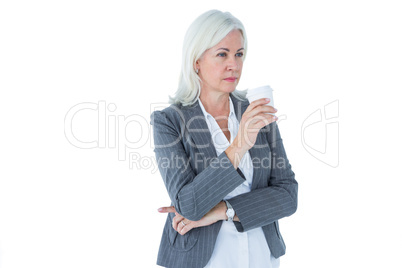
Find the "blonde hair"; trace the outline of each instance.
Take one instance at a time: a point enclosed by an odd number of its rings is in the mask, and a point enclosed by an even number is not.
[[[222,12],[218,10],[210,10],[199,16],[190,26],[186,33],[184,40],[182,54],[182,66],[180,75],[178,88],[174,97],[170,97],[169,103],[179,104],[186,106],[191,105],[196,102],[200,94],[201,88],[201,80],[195,70],[195,63],[203,54],[206,50],[216,45],[233,30],[239,30],[241,33],[244,40],[244,47],[243,58],[245,58],[247,51],[247,39],[245,29],[242,23],[229,12]],[[231,94],[240,99],[245,99],[245,92],[236,90]]]

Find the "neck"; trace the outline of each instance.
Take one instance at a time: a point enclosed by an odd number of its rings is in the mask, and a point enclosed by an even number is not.
[[[201,90],[200,99],[206,111],[215,117],[218,116],[228,116],[230,111],[229,94],[229,93],[210,94],[206,93],[203,94],[203,90],[202,92]]]

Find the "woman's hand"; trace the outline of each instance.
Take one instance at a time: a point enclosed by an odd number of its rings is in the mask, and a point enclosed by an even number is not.
[[[177,213],[174,206],[166,207],[159,208],[158,211],[162,213],[175,213],[175,217],[173,219],[172,226],[179,234],[184,235],[189,231],[194,228],[210,225],[220,220],[227,220],[226,212],[227,208],[225,202],[221,201],[198,221],[191,221],[185,218]]]
[[[274,113],[278,111],[271,106],[266,106],[270,101],[267,99],[259,99],[251,103],[243,114],[241,121],[240,121],[238,133],[235,139],[225,152],[235,168],[237,168],[242,158],[247,151],[255,145],[256,139],[261,128],[279,119],[275,116],[267,113]]]
[[[271,101],[268,99],[258,99],[260,100],[253,101],[248,107],[244,113],[240,122],[238,134],[236,138],[240,139],[236,142],[240,142],[241,147],[248,150],[253,147],[256,141],[257,136],[261,128],[279,119],[275,116],[267,113],[274,113],[278,111],[271,106],[266,106]]]

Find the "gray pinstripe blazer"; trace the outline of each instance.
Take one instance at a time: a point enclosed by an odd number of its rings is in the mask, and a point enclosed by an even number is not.
[[[151,116],[154,133],[155,153],[159,168],[170,198],[178,213],[189,220],[196,221],[200,219],[229,193],[244,182],[244,176],[239,169],[235,170],[225,153],[217,156],[206,121],[198,102],[190,106],[172,105],[162,111],[154,111]],[[267,242],[273,256],[278,257],[285,254],[285,245],[279,230],[278,219],[291,215],[297,210],[297,199],[298,185],[295,179],[295,175],[287,158],[277,124],[273,122],[260,130],[255,145],[249,150],[253,163],[254,172],[251,192],[239,195],[229,200],[241,222],[235,222],[236,227],[239,232],[244,232],[257,227],[262,227]],[[157,261],[158,265],[171,268],[180,267],[201,268],[207,264],[212,254],[217,236],[223,221],[205,227],[195,228],[183,236],[177,233],[172,227],[173,213],[169,213],[164,227]],[[240,101],[231,94],[232,99],[239,122],[248,105],[248,101]]]

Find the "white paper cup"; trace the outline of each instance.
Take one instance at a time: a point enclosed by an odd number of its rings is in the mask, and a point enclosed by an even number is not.
[[[273,93],[273,89],[268,85],[264,86],[263,86],[256,88],[250,89],[247,91],[246,98],[248,99],[250,103],[256,100],[264,98],[269,98],[270,100],[271,101],[267,104],[265,105],[274,107]]]

